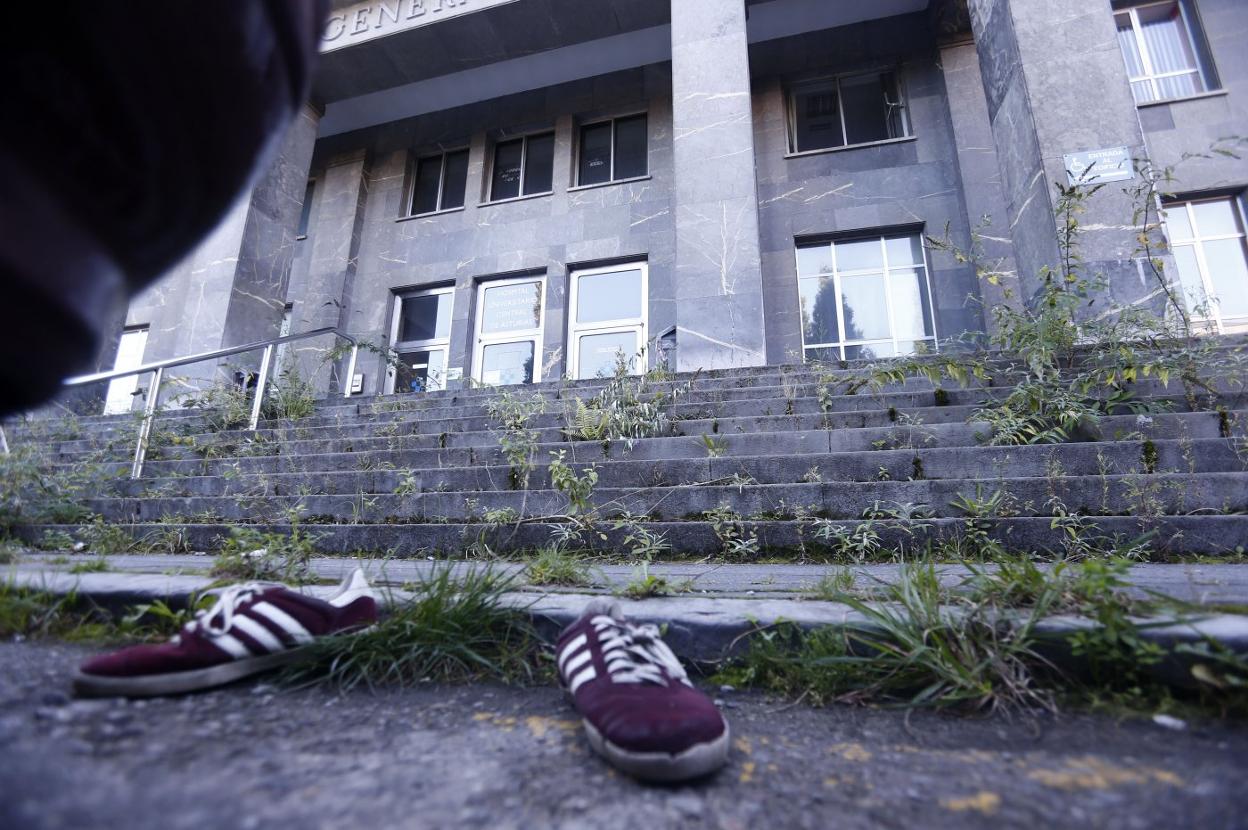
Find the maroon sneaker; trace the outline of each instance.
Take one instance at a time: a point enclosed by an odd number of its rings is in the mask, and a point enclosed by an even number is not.
[[[277,584],[252,582],[221,589],[216,602],[209,610],[199,612],[169,643],[137,645],[86,661],[74,675],[73,684],[77,694],[92,696],[150,696],[176,694],[213,687],[292,662],[307,645],[320,637],[373,625],[377,618],[377,596],[358,568],[344,580],[336,594],[326,602]]]
[[[692,686],[683,667],[653,625],[633,625],[623,618],[617,603],[595,600],[588,605],[580,618],[561,633],[555,650],[560,678],[582,718],[591,746],[612,765],[637,778],[659,781],[678,781],[705,775],[724,765],[729,747],[729,728],[712,700]]]

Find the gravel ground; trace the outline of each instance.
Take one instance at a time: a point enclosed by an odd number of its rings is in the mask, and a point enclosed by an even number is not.
[[[1176,731],[1145,721],[1119,723],[1105,717],[1073,716],[1035,721],[994,717],[976,719],[842,707],[787,706],[759,695],[718,690],[736,737],[729,767],[710,780],[683,787],[647,787],[615,774],[591,754],[570,708],[555,688],[515,689],[492,686],[436,687],[341,695],[324,690],[283,691],[261,681],[190,697],[141,702],[74,700],[68,695],[68,671],[89,649],[49,643],[6,643],[0,654],[0,828],[450,828],[870,828],[1081,827],[1114,828],[1248,828],[1244,791],[1248,762],[1248,727],[1209,723]]]

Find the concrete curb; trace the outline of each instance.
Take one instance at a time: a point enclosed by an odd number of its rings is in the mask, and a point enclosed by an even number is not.
[[[623,613],[636,622],[665,626],[665,640],[680,658],[705,665],[742,652],[751,631],[785,622],[808,630],[829,626],[870,632],[875,628],[865,616],[845,604],[812,600],[679,596],[640,600],[619,599]],[[161,600],[172,605],[183,604],[191,593],[206,589],[213,581],[203,576],[102,573],[70,574],[59,571],[11,569],[6,578],[13,584],[59,595],[78,594],[115,613],[133,605]],[[1178,644],[1195,645],[1212,641],[1236,653],[1248,656],[1248,615],[1193,613],[1138,620],[1141,638],[1167,648],[1167,657],[1147,670],[1172,685],[1192,685],[1190,674],[1193,656],[1173,653]],[[589,601],[602,595],[516,591],[505,594],[504,603],[528,613],[543,636],[552,642],[559,630],[576,619]],[[1070,635],[1097,626],[1090,618],[1054,615],[1035,627],[1044,642],[1043,655],[1060,670],[1077,676],[1087,668],[1083,660],[1072,652],[1066,641]],[[388,589],[383,601],[395,605],[413,597],[411,591]],[[313,596],[329,597],[335,588],[327,586],[309,586],[301,589]]]

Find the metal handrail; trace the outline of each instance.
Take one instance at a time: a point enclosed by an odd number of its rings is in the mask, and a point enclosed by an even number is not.
[[[153,376],[148,390],[131,472],[132,480],[141,477],[150,439],[152,424],[157,412],[160,389],[165,369],[262,349],[264,350],[257,378],[248,430],[254,432],[258,427],[265,388],[267,384],[275,346],[324,335],[333,335],[346,341],[352,345],[343,392],[344,398],[349,398],[358,355],[359,343],[355,338],[331,327],[327,327],[237,346],[144,364],[133,369],[117,370],[73,377],[66,380],[63,386],[74,387],[152,372]]]

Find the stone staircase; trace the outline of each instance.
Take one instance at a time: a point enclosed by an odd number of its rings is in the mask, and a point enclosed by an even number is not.
[[[974,412],[1009,392],[995,386],[939,387],[918,376],[877,388],[857,387],[855,370],[774,366],[678,376],[648,383],[648,393],[677,393],[664,434],[630,440],[570,441],[564,431],[571,398],[597,395],[606,382],[544,383],[510,392],[543,397],[546,409],[529,423],[538,442],[526,488],[501,449],[502,426],[487,411],[498,390],[474,389],[324,402],[305,420],[263,422],[259,431],[211,430],[202,411],[162,412],[142,480],[128,479],[136,422],[132,417],[86,417],[65,425],[37,419],[8,426],[12,446],[36,445],[51,476],[97,482],[74,497],[80,507],[130,536],[141,551],[171,528],[189,550],[214,551],[240,522],[263,532],[287,532],[295,520],[323,553],[416,556],[523,555],[550,543],[553,529],[580,528],[578,546],[610,554],[625,562],[637,558],[639,532],[659,542],[657,558],[747,562],[907,558],[927,551],[953,559],[995,542],[1012,551],[1061,553],[1079,547],[1134,547],[1136,555],[1162,560],[1185,555],[1224,556],[1248,549],[1248,400],[1230,379],[1193,407],[1175,383],[1137,382],[1132,403],[1149,411],[1108,415],[1068,444],[988,446],[988,425],[970,420]],[[552,486],[550,453],[560,451],[574,472],[596,471],[590,510],[573,511],[566,494]],[[80,535],[81,525],[27,514],[15,532],[36,545],[51,531]]]

